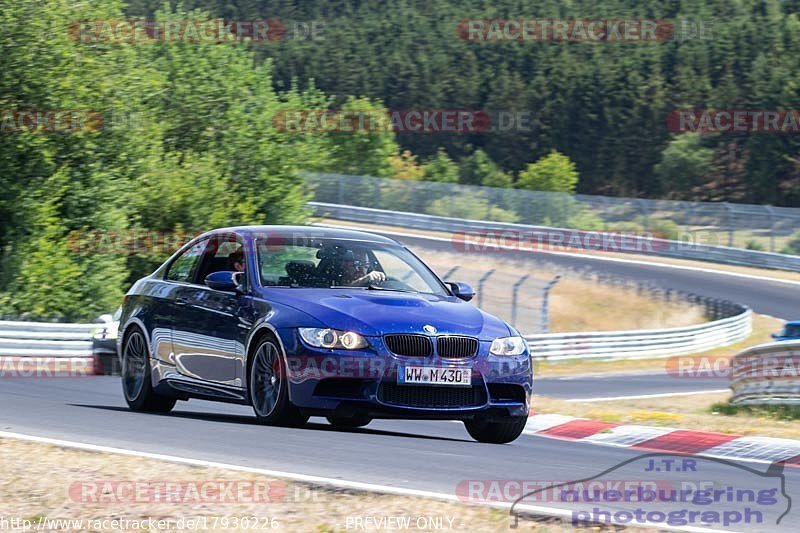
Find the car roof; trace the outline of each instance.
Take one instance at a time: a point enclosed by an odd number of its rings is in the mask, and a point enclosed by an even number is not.
[[[368,242],[391,244],[400,244],[393,239],[372,233],[353,230],[318,226],[280,225],[261,225],[257,226],[239,226],[214,229],[203,234],[203,236],[228,233],[236,233],[246,237],[256,237],[265,235],[271,238],[278,237],[299,237],[353,240]]]

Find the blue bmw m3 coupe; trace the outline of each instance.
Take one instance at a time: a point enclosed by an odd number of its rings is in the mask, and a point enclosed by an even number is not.
[[[187,243],[152,274],[136,282],[126,295],[122,309],[118,342],[124,396],[130,408],[138,411],[169,412],[179,400],[195,398],[251,405],[258,420],[266,424],[300,426],[311,416],[324,416],[335,426],[352,428],[368,425],[373,418],[462,420],[471,436],[480,442],[503,443],[515,440],[525,428],[532,389],[532,370],[528,345],[513,327],[466,302],[475,295],[468,284],[442,281],[421,260],[397,241],[368,233],[311,227],[253,226],[212,230]]]

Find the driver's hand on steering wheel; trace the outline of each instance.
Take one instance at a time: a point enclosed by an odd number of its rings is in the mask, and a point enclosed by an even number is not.
[[[382,282],[386,280],[386,274],[380,271],[370,271],[370,272],[358,279],[352,284],[356,285],[365,284],[378,283]]]

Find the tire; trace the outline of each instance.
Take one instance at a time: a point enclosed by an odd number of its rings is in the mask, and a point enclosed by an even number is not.
[[[172,410],[178,399],[157,394],[152,387],[150,358],[149,349],[143,333],[140,329],[134,328],[126,337],[122,349],[123,356],[122,361],[122,386],[125,399],[131,410],[141,412],[166,413]]]
[[[257,419],[260,424],[293,427],[301,427],[307,422],[309,417],[303,414],[290,402],[289,398],[284,359],[280,349],[274,338],[268,336],[261,339],[256,347],[250,367],[248,380],[250,395],[250,401]]]
[[[482,419],[477,419],[469,420],[464,422],[467,432],[476,440],[483,443],[502,444],[508,443],[513,441],[519,437],[524,429],[527,422],[527,416],[509,417],[503,420],[497,421],[489,421]]]
[[[358,428],[363,427],[372,422],[372,418],[365,416],[343,417],[338,417],[328,416],[327,419],[330,424],[338,428]]]

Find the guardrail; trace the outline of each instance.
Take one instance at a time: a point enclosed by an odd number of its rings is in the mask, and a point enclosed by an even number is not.
[[[95,373],[102,373],[104,365],[95,352],[93,333],[104,326],[100,324],[80,324],[4,321],[0,321],[0,358],[12,365],[25,360],[34,360],[44,368],[52,368],[54,362],[62,362],[70,368],[93,368]],[[29,366],[26,371],[34,371]]]
[[[736,355],[731,362],[732,368],[730,386],[733,392],[731,403],[741,405],[770,404],[800,404],[800,341],[780,341],[751,347]]]
[[[686,327],[653,330],[535,334],[526,336],[534,359],[546,360],[591,359],[614,359],[656,357],[695,353],[741,341],[748,337],[752,329],[752,313],[749,308],[728,301],[720,301],[718,307],[721,313],[731,315],[703,324]],[[108,352],[92,333],[103,328],[103,324],[60,324],[0,321],[0,358],[17,360],[21,358],[68,358],[88,364],[91,359],[98,373],[120,373],[115,354]]]
[[[526,336],[534,359],[557,361],[582,358],[591,359],[627,359],[661,357],[697,353],[717,347],[729,345],[746,339],[752,331],[752,311],[748,308],[739,305],[739,312],[732,316],[703,324],[686,327],[651,330],[539,334]]]
[[[601,228],[606,231],[620,228],[667,232],[672,240],[780,253],[786,237],[793,239],[800,226],[800,209],[774,206],[720,202],[696,202],[603,196],[425,181],[393,179],[337,174],[304,172],[303,176],[313,201],[450,217],[511,222],[532,226],[543,225],[580,230]]]
[[[529,245],[539,245],[548,248],[568,246],[570,240],[578,243],[601,242],[602,247],[603,236],[612,234],[621,235],[625,232],[588,231],[560,228],[457,218],[317,202],[307,202],[316,216],[343,220],[426,230],[449,232],[459,234],[453,245],[463,248],[471,245],[470,235],[474,235],[474,250],[485,250],[498,247],[505,232],[518,242],[521,236],[530,236]],[[606,251],[649,255],[791,271],[800,271],[800,256],[662,239],[632,234],[625,234],[624,246],[619,239],[613,248]],[[487,233],[492,233],[495,240],[485,238]]]

